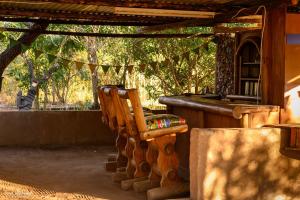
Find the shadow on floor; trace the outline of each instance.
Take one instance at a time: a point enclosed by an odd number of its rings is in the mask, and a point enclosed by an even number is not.
[[[0,148],[0,199],[85,199],[136,200],[146,199],[146,194],[138,194],[133,191],[125,191],[121,190],[119,185],[112,182],[110,173],[106,172],[103,167],[106,158],[108,154],[112,153],[114,147],[90,147],[88,148],[67,148],[51,150],[39,149]]]

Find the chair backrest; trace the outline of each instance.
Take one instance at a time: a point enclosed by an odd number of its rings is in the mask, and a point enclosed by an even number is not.
[[[104,94],[103,87],[98,87],[98,96],[100,103],[100,107],[102,114],[102,119],[103,123],[107,124],[108,126],[108,115],[107,113]]]
[[[139,96],[137,89],[129,89],[123,90],[125,89],[119,89],[118,91],[118,95],[120,99],[121,104],[123,111],[123,116],[127,127],[130,134],[133,135],[138,134],[136,133],[146,132],[147,130],[143,109]],[[133,110],[134,116],[130,113],[130,110],[129,105],[127,100],[129,100],[131,104]]]
[[[112,99],[111,95],[110,94],[105,92],[105,90],[114,87],[112,86],[102,86],[104,87],[100,87],[98,91],[99,95],[100,104],[102,112],[102,119],[105,124],[109,126],[111,130],[116,131],[117,128],[116,113]]]
[[[123,113],[127,112],[126,111],[124,108],[123,104],[122,99],[119,98],[118,93],[118,89],[119,88],[115,87],[104,88],[104,94],[107,96],[109,96],[114,109],[115,122],[116,122],[115,124],[117,127],[119,131],[124,129],[125,127],[126,129],[126,120]]]

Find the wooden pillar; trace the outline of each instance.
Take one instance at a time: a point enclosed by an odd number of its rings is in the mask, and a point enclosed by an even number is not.
[[[267,8],[266,19],[264,26],[264,32],[262,40],[263,41],[262,52],[262,103],[265,104],[284,106],[285,76],[285,41],[286,37],[285,28],[287,8],[287,4],[282,4]]]

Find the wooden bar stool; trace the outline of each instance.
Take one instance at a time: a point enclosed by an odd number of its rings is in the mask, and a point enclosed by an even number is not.
[[[134,123],[134,118],[129,106],[126,98],[120,98],[119,93],[127,90],[119,90],[115,87],[116,88],[107,88],[103,91],[106,95],[110,95],[115,109],[117,122],[119,131],[118,134],[122,136],[127,138],[127,141],[125,149],[126,153],[126,156],[128,160],[126,170],[128,180],[121,183],[123,189],[130,189],[133,183],[137,181],[145,180],[150,172],[150,166],[146,160],[146,154],[148,147],[148,143],[145,141],[140,139],[140,136]]]
[[[166,115],[168,114],[145,116],[143,110],[138,93],[137,89],[130,89],[128,90],[118,90],[119,97],[123,99],[123,107],[128,116],[133,116],[127,114],[130,112],[125,110],[129,108],[126,99],[129,99],[134,113],[134,117],[128,117],[128,124],[135,128],[132,132],[133,135],[138,135],[141,141],[147,141],[148,145],[146,156],[147,161],[151,167],[151,171],[146,182],[138,182],[133,185],[142,187],[136,191],[146,190],[158,186],[151,183],[158,182],[160,187],[168,187],[180,183],[180,180],[178,176],[178,170],[179,162],[175,150],[176,134],[185,133],[189,129],[184,119],[174,115]]]
[[[120,132],[117,120],[116,111],[113,103],[112,98],[109,94],[105,93],[105,90],[117,86],[103,86],[98,88],[98,92],[102,114],[102,119],[103,123],[107,125],[111,130],[113,132],[117,134],[117,136],[115,144],[117,149],[117,156],[114,158],[108,158],[108,162],[106,162],[106,167],[107,171],[115,171],[118,169],[122,171],[124,171],[120,169],[123,168],[127,166],[127,159],[126,155],[125,148],[127,142],[127,138],[120,134],[118,134]]]

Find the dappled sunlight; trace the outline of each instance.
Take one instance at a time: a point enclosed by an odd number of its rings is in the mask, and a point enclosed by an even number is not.
[[[290,79],[287,83],[290,84],[300,80],[300,75],[298,75]]]
[[[220,132],[210,137],[206,173],[204,181],[204,197],[209,200],[222,199],[237,199],[241,200],[252,199],[263,199],[278,200],[299,199],[300,195],[300,161],[286,158],[279,153],[280,134],[274,132],[266,131],[258,134],[246,133],[232,133]]]
[[[285,93],[286,104],[284,112],[282,114],[283,122],[287,122],[291,123],[296,122],[300,122],[300,95],[299,97],[300,91],[300,85],[291,89],[286,92]]]

